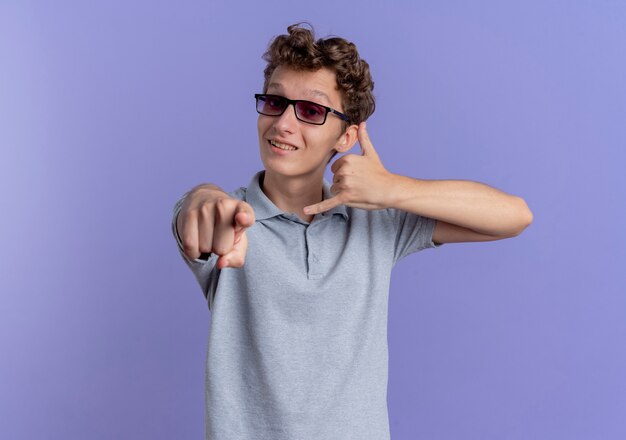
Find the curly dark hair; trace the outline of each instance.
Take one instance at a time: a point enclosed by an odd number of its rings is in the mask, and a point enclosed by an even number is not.
[[[316,71],[321,68],[325,67],[335,71],[337,85],[342,97],[343,111],[351,121],[345,123],[345,129],[350,124],[358,124],[368,118],[375,111],[375,101],[372,91],[375,86],[370,74],[369,64],[359,56],[356,45],[340,37],[331,37],[315,40],[313,28],[309,23],[298,23],[288,27],[288,34],[275,37],[262,57],[268,63],[264,71],[264,94],[267,90],[270,79],[275,69],[279,66],[285,66],[298,70]],[[301,26],[307,24],[311,30]]]

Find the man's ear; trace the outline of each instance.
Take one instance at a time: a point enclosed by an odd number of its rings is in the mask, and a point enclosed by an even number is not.
[[[344,153],[350,150],[355,144],[358,138],[358,125],[350,125],[339,137],[335,146],[335,150],[341,153]]]

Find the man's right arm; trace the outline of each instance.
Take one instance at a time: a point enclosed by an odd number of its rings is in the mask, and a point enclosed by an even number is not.
[[[248,203],[231,197],[220,188],[211,184],[204,184],[195,187],[185,196],[176,215],[175,224],[175,231],[179,243],[186,257],[191,260],[197,259],[203,254],[209,254],[213,253],[219,256],[216,266],[220,269],[227,267],[240,267],[244,265],[247,245],[246,229],[254,224],[255,220],[254,211]]]

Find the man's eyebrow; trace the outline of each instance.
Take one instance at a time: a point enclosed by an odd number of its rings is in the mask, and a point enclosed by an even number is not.
[[[328,95],[322,91],[315,89],[310,89],[306,91],[307,93],[313,96],[318,96],[326,99],[327,103],[331,104],[331,101]]]
[[[267,89],[273,88],[282,89],[282,85],[279,83],[271,82],[273,83],[268,84]]]

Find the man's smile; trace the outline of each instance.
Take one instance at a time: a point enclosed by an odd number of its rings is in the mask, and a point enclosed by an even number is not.
[[[294,151],[298,149],[298,148],[288,144],[278,142],[274,140],[268,140],[271,146],[284,151]]]

